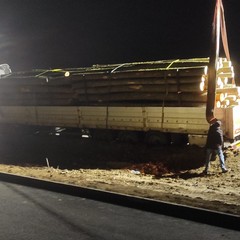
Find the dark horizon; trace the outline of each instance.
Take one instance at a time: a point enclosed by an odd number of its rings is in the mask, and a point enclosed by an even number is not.
[[[203,57],[209,57],[211,29],[215,0],[203,0],[199,1],[185,0],[181,1],[177,0],[151,0],[147,1],[125,0],[118,1],[102,0],[22,0],[0,0],[1,11],[0,20],[0,63],[8,63],[14,71],[19,71],[43,68],[47,69],[56,68],[83,67],[95,64],[105,64],[182,58]],[[233,61],[239,62],[240,43],[240,21],[238,17],[239,5],[236,0],[224,0],[224,4],[230,52]]]

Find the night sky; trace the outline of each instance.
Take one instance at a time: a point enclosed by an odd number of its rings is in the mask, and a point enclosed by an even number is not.
[[[201,57],[209,57],[211,29],[215,0],[96,0],[0,0],[0,63],[8,63],[13,71],[19,71],[40,68],[61,68],[90,66],[94,64],[102,64],[182,58]],[[230,53],[233,61],[240,63],[240,11],[239,0],[223,0],[229,40]]]

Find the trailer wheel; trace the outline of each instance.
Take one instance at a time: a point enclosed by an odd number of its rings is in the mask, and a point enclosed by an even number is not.
[[[137,143],[139,140],[138,132],[132,131],[120,131],[118,135],[118,139],[122,142]]]
[[[98,140],[103,140],[110,141],[115,140],[116,136],[115,137],[115,132],[110,130],[100,129],[90,129],[90,134],[93,139]]]
[[[171,141],[171,137],[169,133],[155,132],[148,132],[146,135],[146,142],[151,145],[165,145],[170,144]]]
[[[171,142],[172,144],[181,145],[186,145],[188,142],[188,135],[186,134],[176,133],[172,133],[171,136]]]

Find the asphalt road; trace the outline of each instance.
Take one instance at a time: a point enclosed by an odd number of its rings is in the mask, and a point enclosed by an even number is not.
[[[143,240],[158,239],[156,240],[167,239],[173,240],[188,239],[205,239],[217,240],[222,239],[240,239],[240,232],[190,221],[133,209],[87,199],[34,188],[4,182],[0,182],[0,202],[1,206],[0,211],[0,239],[3,240],[29,240],[44,240],[95,239],[106,239],[113,240],[124,239],[129,240],[134,239]]]

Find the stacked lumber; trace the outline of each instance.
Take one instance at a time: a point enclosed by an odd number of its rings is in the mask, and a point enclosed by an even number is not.
[[[219,60],[217,66],[217,70],[216,91],[216,107],[219,108],[225,108],[240,105],[240,87],[237,87],[234,80],[234,70],[231,62],[224,58],[219,58]],[[200,84],[200,88],[202,92],[207,92],[207,74],[202,76],[202,80]]]
[[[103,65],[95,65],[91,67],[84,68],[44,70],[34,70],[30,72],[13,73],[6,75],[0,77],[0,105],[6,105],[52,106],[93,105],[143,105],[186,106],[201,106],[205,104],[206,100],[206,95],[200,91],[199,86],[201,82],[202,76],[206,74],[206,68],[209,58],[199,58],[195,59],[169,60],[158,61]]]
[[[66,79],[53,71],[51,75],[54,79],[58,79],[58,81],[53,81],[50,83],[47,76],[40,69],[39,71],[35,71],[20,73],[13,73],[0,79],[0,104],[5,106],[12,105],[24,105],[28,106],[43,105],[68,105],[73,93],[71,85]]]
[[[131,106],[205,106],[207,97],[207,68],[209,61],[208,57],[191,59],[164,60],[160,61],[129,63],[121,64],[95,65],[85,68],[58,69],[50,70],[35,70],[28,72],[9,73],[5,75],[1,75],[0,82],[0,105],[5,106],[13,105],[36,106],[97,106],[121,106],[119,105]],[[231,80],[233,77],[233,69],[230,63],[223,59],[220,59],[217,71],[218,76],[217,87],[217,106],[222,107],[231,106],[239,103],[239,88],[235,86]]]

